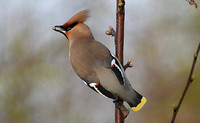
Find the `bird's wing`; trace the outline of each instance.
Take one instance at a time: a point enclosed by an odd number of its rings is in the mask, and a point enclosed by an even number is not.
[[[117,97],[107,90],[98,82],[93,81],[92,83],[91,81],[81,78],[85,84],[98,93],[103,96],[106,97],[114,99],[118,98]]]
[[[125,78],[124,69],[119,61],[114,54],[110,53],[111,58],[110,61],[110,69],[112,69],[112,70],[115,74],[119,81],[121,85],[124,85],[125,83]]]
[[[112,70],[118,79],[121,85],[124,85],[126,80],[125,78],[124,69],[119,61],[114,54],[111,53],[104,45],[97,41],[96,41],[94,42],[93,42],[91,47],[94,49],[90,50],[94,52],[92,53],[95,54],[96,58],[95,57],[96,62],[98,65],[99,66],[103,65],[105,67],[109,69],[113,69]]]

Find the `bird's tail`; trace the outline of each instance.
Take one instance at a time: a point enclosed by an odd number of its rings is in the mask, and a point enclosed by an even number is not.
[[[130,106],[133,111],[138,111],[143,107],[147,100],[146,99],[146,98],[135,91],[134,90],[134,94],[132,95],[134,95],[131,99],[126,101]]]
[[[147,101],[145,97],[141,97],[143,98],[139,101],[141,102],[139,103],[135,106],[134,106],[130,108],[134,111],[137,111],[141,109],[146,102]]]

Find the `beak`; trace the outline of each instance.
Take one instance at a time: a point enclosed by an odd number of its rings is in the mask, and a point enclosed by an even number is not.
[[[66,32],[62,26],[55,26],[51,28],[53,29],[53,30],[61,33],[65,35],[68,40],[67,34],[66,36],[65,32]]]
[[[59,32],[64,33],[65,31],[62,26],[54,26],[52,29]]]

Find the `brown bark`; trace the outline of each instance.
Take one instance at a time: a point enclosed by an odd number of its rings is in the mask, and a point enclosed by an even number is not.
[[[124,13],[124,9],[125,1],[123,0],[117,0],[116,21],[116,32],[115,39],[116,53],[116,57],[118,58],[122,65],[123,65],[123,53],[124,37],[124,18],[125,14]],[[124,123],[125,118],[122,112],[117,103],[122,103],[123,106],[123,102],[116,102],[115,105],[115,123]]]

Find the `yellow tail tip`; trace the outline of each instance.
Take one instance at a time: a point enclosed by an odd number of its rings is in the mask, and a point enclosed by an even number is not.
[[[147,101],[145,97],[142,97],[141,101],[136,107],[132,107],[132,109],[133,111],[137,111],[141,109],[146,102]]]

